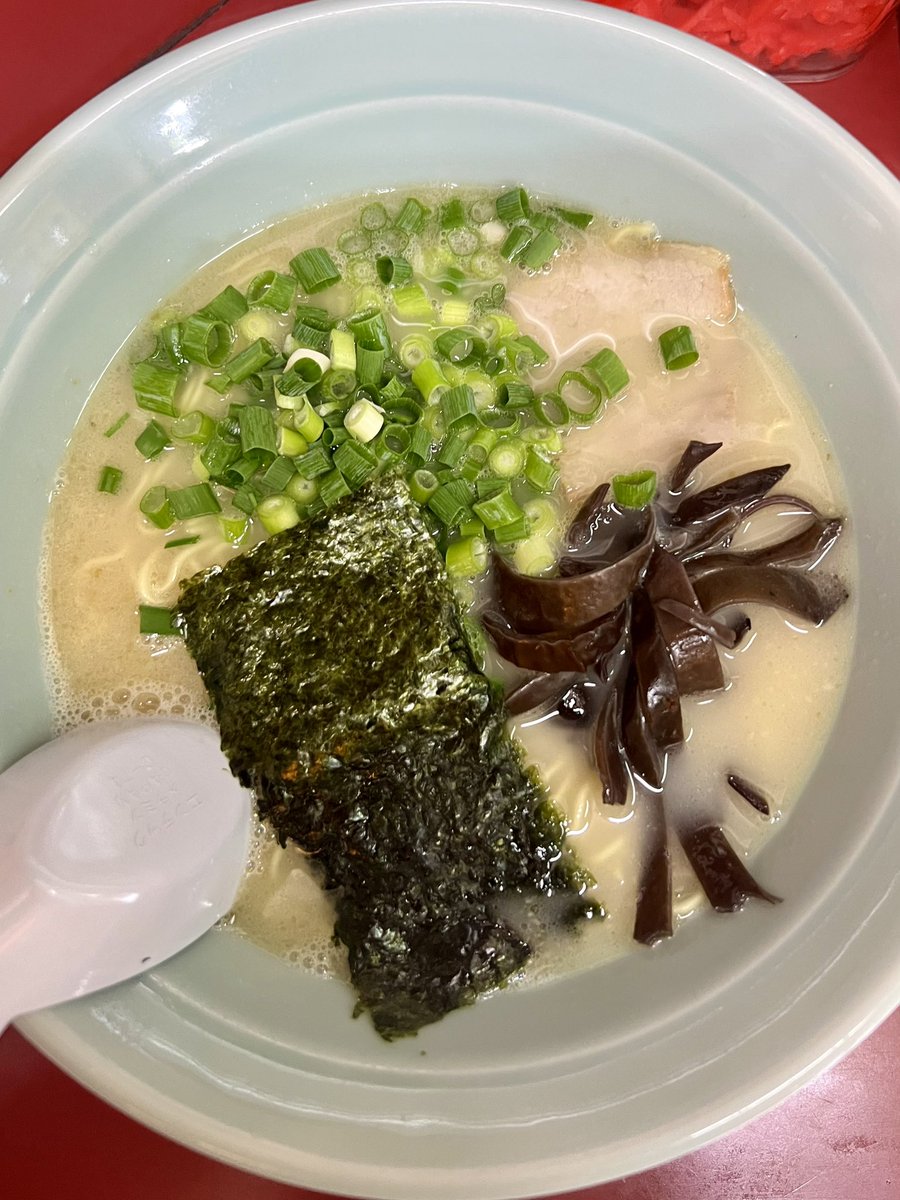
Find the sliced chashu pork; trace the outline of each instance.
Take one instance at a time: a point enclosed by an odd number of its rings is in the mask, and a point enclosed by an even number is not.
[[[644,323],[668,315],[690,322],[726,322],[734,316],[735,302],[727,255],[712,247],[661,241],[629,243],[625,238],[615,245],[598,240],[574,254],[560,258],[548,274],[516,275],[509,301],[524,325],[534,326],[537,333],[552,328],[556,355],[564,354],[581,341],[600,332],[616,336],[633,331],[636,319]]]

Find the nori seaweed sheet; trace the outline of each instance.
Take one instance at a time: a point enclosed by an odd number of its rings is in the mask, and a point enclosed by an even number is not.
[[[385,1039],[410,1034],[507,979],[530,955],[527,943],[492,907],[497,894],[511,889],[568,892],[570,916],[585,878],[564,843],[563,824],[507,732],[500,691],[477,669],[442,558],[402,480],[384,479],[351,496],[320,518],[273,537],[222,567],[206,571],[184,583],[176,617],[213,700],[225,752],[237,777],[256,792],[260,813],[271,821],[281,841],[292,838],[321,864],[324,886],[336,889],[336,935],[346,946],[359,1004]]]

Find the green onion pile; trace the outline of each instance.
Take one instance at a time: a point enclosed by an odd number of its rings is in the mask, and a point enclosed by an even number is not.
[[[603,348],[576,370],[564,370],[551,390],[542,390],[534,380],[548,366],[548,352],[521,330],[504,306],[510,264],[541,272],[592,219],[590,214],[539,205],[521,188],[467,202],[455,196],[431,210],[409,196],[392,211],[381,200],[367,203],[330,250],[322,246],[300,250],[284,272],[271,269],[255,275],[244,292],[230,285],[198,311],[169,321],[159,328],[154,353],[135,364],[131,377],[138,408],[147,415],[134,443],[137,453],[147,462],[177,445],[192,449],[195,483],[187,487],[152,486],[139,501],[144,519],[166,532],[197,517],[216,516],[222,538],[241,545],[254,522],[269,536],[323,512],[381,473],[401,471],[442,549],[451,575],[470,579],[487,569],[491,545],[525,574],[542,574],[556,563],[561,517],[554,498],[560,471],[555,463],[568,428],[591,423],[629,383],[628,370],[612,349]],[[689,346],[681,328],[661,347],[674,370],[685,364]],[[106,467],[99,488],[115,493],[123,482],[120,468]],[[166,546],[194,544],[200,537],[167,535]],[[640,486],[621,499],[632,504],[643,498]],[[125,425],[125,415],[106,434],[112,437]]]

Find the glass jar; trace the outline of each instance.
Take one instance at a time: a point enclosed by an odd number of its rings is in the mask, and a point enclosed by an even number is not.
[[[896,9],[898,0],[604,0],[609,6],[654,19],[714,43],[787,82],[809,82],[831,78],[843,72],[862,55],[882,25]]]

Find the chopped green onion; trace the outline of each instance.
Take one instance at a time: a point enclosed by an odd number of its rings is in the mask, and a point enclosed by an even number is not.
[[[453,577],[472,578],[484,572],[488,564],[488,549],[484,540],[476,536],[468,536],[453,542],[447,547],[445,558],[448,573]]]
[[[526,383],[515,378],[505,378],[497,380],[497,402],[502,408],[519,409],[526,409],[531,407],[534,396],[533,388]]]
[[[294,458],[304,454],[309,448],[309,444],[305,438],[292,427],[279,425],[276,434],[277,451],[279,455]]]
[[[303,479],[312,480],[323,476],[333,469],[332,457],[329,451],[321,442],[314,443],[308,452],[295,461],[295,467]]]
[[[487,344],[472,327],[454,327],[442,331],[434,340],[435,349],[441,356],[458,365],[463,365],[483,357],[487,351]]]
[[[261,463],[258,457],[245,457],[241,456],[231,462],[222,474],[223,481],[227,486],[235,488],[248,481],[255,475]]]
[[[169,322],[160,329],[157,334],[157,347],[155,357],[164,359],[164,364],[180,371],[187,366],[187,361],[183,354],[181,347],[182,330],[179,322]]]
[[[536,232],[547,230],[555,232],[558,228],[559,222],[555,214],[551,212],[540,212],[533,213],[529,223]]]
[[[348,326],[355,336],[357,343],[369,349],[383,349],[386,355],[390,355],[392,348],[391,338],[386,324],[384,316],[380,309],[368,309],[350,317],[347,322]]]
[[[656,493],[657,485],[657,476],[654,470],[645,470],[627,474],[614,476],[612,480],[612,490],[616,504],[624,508],[643,508],[652,502]]]
[[[294,412],[294,428],[309,444],[315,443],[322,435],[324,428],[324,420],[315,410],[305,397],[303,406]]]
[[[331,507],[343,498],[351,494],[351,488],[339,470],[333,469],[330,473],[323,476],[319,482],[319,495],[325,507]]]
[[[302,303],[297,305],[295,312],[295,320],[321,332],[329,332],[336,322],[326,309],[320,306]]]
[[[300,507],[307,507],[318,496],[319,488],[314,479],[304,479],[300,474],[296,472],[284,487],[284,493],[296,502]]]
[[[559,470],[532,447],[528,448],[524,472],[524,479],[540,492],[552,492],[559,481]]]
[[[227,285],[211,302],[201,308],[196,315],[208,318],[213,321],[231,325],[238,319],[248,313],[248,303],[244,296],[232,285]]]
[[[481,239],[477,231],[469,227],[450,230],[447,235],[447,244],[451,251],[460,258],[466,258],[475,252],[481,244]]]
[[[209,476],[213,478],[221,477],[229,466],[237,460],[240,455],[240,446],[237,440],[229,436],[225,436],[218,428],[201,452],[201,461]]]
[[[597,418],[605,402],[605,394],[601,387],[592,383],[583,373],[576,371],[565,371],[557,383],[557,392],[568,409],[570,415],[578,424],[589,424]]]
[[[571,414],[567,405],[558,392],[548,391],[535,398],[532,406],[532,410],[539,421],[549,426],[563,428],[569,424],[571,419]]]
[[[411,371],[426,359],[431,358],[434,352],[434,344],[430,335],[423,332],[409,335],[402,340],[399,347],[399,355],[401,363]]]
[[[471,319],[472,312],[470,302],[460,297],[452,297],[442,303],[440,310],[440,323],[445,326],[454,326],[464,324]]]
[[[549,456],[560,452],[563,447],[562,437],[557,429],[542,425],[527,426],[519,435],[524,442],[537,446],[545,455]]]
[[[566,209],[557,207],[553,210],[561,219],[574,228],[581,230],[587,229],[593,221],[594,217],[592,213]]]
[[[495,342],[501,342],[511,338],[517,338],[521,336],[518,325],[512,317],[502,312],[489,312],[482,317],[481,324],[487,338]]]
[[[512,521],[496,528],[492,532],[494,540],[498,545],[511,545],[526,540],[530,534],[530,528],[527,518],[524,513]]]
[[[545,535],[531,535],[516,546],[513,558],[515,568],[522,574],[532,576],[543,574],[555,565],[557,560],[557,555],[552,543]]]
[[[385,405],[384,410],[385,420],[390,421],[392,425],[416,425],[421,420],[422,412],[421,406],[409,398],[405,397],[403,399]]]
[[[303,290],[309,294],[314,294],[327,289],[340,281],[341,275],[327,250],[321,247],[302,250],[290,261],[290,268],[298,280]]]
[[[143,635],[181,636],[181,631],[172,622],[172,611],[168,608],[146,605],[139,605],[139,631]]]
[[[355,339],[353,333],[348,330],[332,329],[330,336],[330,345],[331,367],[335,370],[348,370],[355,373],[357,359]]]
[[[319,392],[322,400],[326,403],[336,403],[343,407],[356,390],[358,383],[357,377],[353,371],[345,368],[329,369],[323,376],[319,386]]]
[[[329,330],[321,330],[298,319],[293,326],[292,336],[297,348],[308,348],[322,353],[327,350],[329,342]]]
[[[126,412],[121,415],[114,424],[109,427],[104,433],[105,438],[111,438],[122,428],[129,419],[129,414]]]
[[[696,363],[699,357],[691,329],[687,326],[683,325],[671,328],[660,335],[658,340],[666,370],[670,371],[684,369]]]
[[[406,322],[429,322],[433,316],[433,308],[432,303],[421,284],[413,282],[395,288],[391,294],[391,300],[398,320]]]
[[[168,494],[175,520],[183,520],[221,512],[221,507],[209,483],[203,482],[184,488],[170,491]]]
[[[412,381],[427,403],[433,403],[448,385],[439,363],[433,359],[425,359],[413,368],[411,374]]]
[[[156,526],[161,529],[165,529],[171,526],[175,519],[169,502],[167,489],[161,485],[156,485],[147,490],[141,500],[139,506],[141,513]]]
[[[618,395],[629,383],[629,374],[622,361],[616,353],[608,347],[605,347],[584,364],[583,369],[591,374],[597,379],[605,397],[612,398]]]
[[[471,517],[468,489],[464,481],[456,479],[440,485],[428,499],[427,506],[447,528],[452,528]]]
[[[312,360],[295,363],[295,367],[279,376],[274,384],[274,393],[276,405],[280,410],[292,410],[296,412],[303,409],[306,395],[321,378],[321,368]],[[315,379],[304,378],[314,371],[318,373]]]
[[[221,531],[224,538],[233,545],[237,546],[242,542],[249,529],[249,521],[245,518],[227,518],[221,515],[218,520]]]
[[[444,251],[436,250],[429,256],[422,271],[442,293],[449,296],[456,295],[462,286],[468,282],[466,274],[455,262],[452,256]]]
[[[406,282],[412,275],[412,268],[407,259],[401,256],[381,255],[376,260],[375,265],[378,278],[382,284],[396,287]]]
[[[123,473],[121,469],[108,465],[103,467],[100,473],[97,490],[102,493],[114,495],[119,492],[123,479]]]
[[[132,383],[137,405],[144,410],[174,417],[176,412],[174,401],[175,393],[182,378],[181,372],[157,365],[146,360],[135,364],[132,371]]]
[[[334,454],[334,463],[349,485],[354,490],[377,474],[379,467],[379,460],[375,453],[366,446],[351,439],[339,446]]]
[[[517,439],[511,437],[507,437],[500,440],[489,453],[488,462],[489,469],[494,475],[509,479],[521,475],[525,467],[526,455],[525,445]]]
[[[437,490],[439,485],[436,476],[428,469],[418,469],[409,477],[409,490],[414,501],[421,505],[425,504]]]
[[[347,413],[343,422],[344,426],[356,441],[360,443],[367,443],[373,440],[380,431],[385,421],[384,414],[372,403],[365,398],[356,402]]]
[[[465,384],[447,390],[440,396],[440,403],[446,427],[451,430],[466,417],[475,417],[476,409],[473,390]]]
[[[178,538],[165,541],[164,546],[166,550],[197,544],[201,540],[201,536],[198,534]]]
[[[534,239],[523,250],[520,261],[527,269],[538,270],[545,266],[553,257],[561,246],[561,239],[551,230],[545,229],[540,231]]]
[[[473,505],[474,512],[489,530],[494,530],[524,517],[523,510],[514,499],[508,489],[500,492],[491,497],[479,500]]]
[[[480,414],[480,419],[484,427],[500,434],[513,435],[518,431],[521,423],[521,416],[519,410],[488,409]]]
[[[560,523],[558,510],[553,501],[542,496],[527,501],[523,506],[529,529],[530,535],[546,535],[558,531]]]
[[[410,197],[404,203],[394,221],[395,227],[409,234],[417,234],[421,229],[427,218],[429,210],[414,198]]]
[[[326,427],[338,428],[343,426],[343,421],[347,411],[346,398],[334,399],[318,405],[316,410],[324,420]]]
[[[176,419],[173,423],[171,428],[172,438],[187,443],[202,445],[207,444],[214,435],[216,428],[215,422],[211,416],[199,410],[195,410]]]
[[[348,229],[339,235],[337,242],[337,248],[343,253],[350,256],[363,254],[369,249],[371,242],[369,231],[362,229]]]
[[[359,374],[360,386],[370,389],[375,388],[383,373],[383,351],[371,351],[360,348],[361,360]],[[404,395],[401,384],[396,388],[383,389],[378,398],[388,404],[413,404],[411,400]],[[400,399],[393,399],[399,389]]]
[[[475,488],[476,494],[479,500],[490,498],[501,492],[509,490],[509,479],[498,477],[482,477],[475,481]]]
[[[221,367],[227,359],[234,339],[234,332],[232,326],[224,321],[201,313],[197,313],[187,318],[183,326],[182,350],[188,361],[215,368]]]
[[[496,214],[498,219],[509,225],[526,220],[531,216],[531,209],[528,195],[524,188],[517,187],[498,196],[495,204]]]
[[[333,451],[338,447],[351,439],[349,432],[341,425],[325,427],[322,437],[322,443],[328,450]]]
[[[467,453],[468,449],[468,442],[457,433],[450,433],[437,455],[437,462],[443,466],[452,468],[460,464]]]
[[[387,462],[406,457],[410,446],[410,435],[406,427],[398,424],[386,425],[370,445],[381,461]]]
[[[379,202],[373,202],[362,209],[360,216],[360,224],[363,229],[370,232],[382,229],[389,222],[388,214],[383,204]]]
[[[499,251],[502,258],[511,263],[520,258],[535,237],[532,231],[527,225],[516,225],[511,228]]]
[[[471,537],[484,538],[485,534],[485,529],[482,522],[473,516],[473,517],[463,522],[458,529],[462,537]]]
[[[252,515],[261,499],[261,494],[254,485],[249,482],[243,482],[235,491],[232,497],[232,502],[235,507],[248,515]]]
[[[286,456],[280,456],[275,458],[261,477],[256,480],[256,485],[263,495],[269,495],[282,492],[295,473],[294,462]]]
[[[441,231],[458,229],[465,226],[467,220],[465,208],[462,201],[459,197],[453,197],[441,206],[439,220]]]
[[[499,439],[500,435],[499,430],[483,427],[476,431],[470,440],[469,444],[470,450],[483,449],[485,456],[493,449]]]
[[[406,460],[412,465],[423,464],[428,458],[431,452],[432,440],[430,433],[422,423],[411,428],[410,445]]]
[[[156,458],[169,444],[168,436],[160,424],[155,420],[151,420],[135,440],[134,444],[139,453],[148,461]]]
[[[402,398],[406,393],[403,384],[396,374],[392,374],[381,391],[381,397],[386,403],[395,400]],[[397,364],[391,362],[390,369],[397,369]]]
[[[255,515],[263,526],[267,534],[274,535],[296,526],[301,519],[296,504],[289,496],[282,494],[274,494],[266,497],[260,501],[255,511]]]
[[[293,302],[296,284],[292,277],[272,270],[266,270],[256,275],[247,287],[246,298],[249,305],[265,307],[285,314]]]
[[[269,410],[257,405],[248,405],[241,408],[238,419],[242,454],[246,457],[258,457],[262,455],[275,455],[277,451],[275,422]]]
[[[276,355],[275,347],[267,339],[260,337],[224,364],[221,376],[208,381],[208,386],[223,394],[233,384],[239,384],[266,366]]]
[[[526,334],[520,334],[506,340],[505,348],[511,359],[511,365],[517,370],[525,370],[535,366],[541,366],[549,362],[549,355],[533,338]]]

